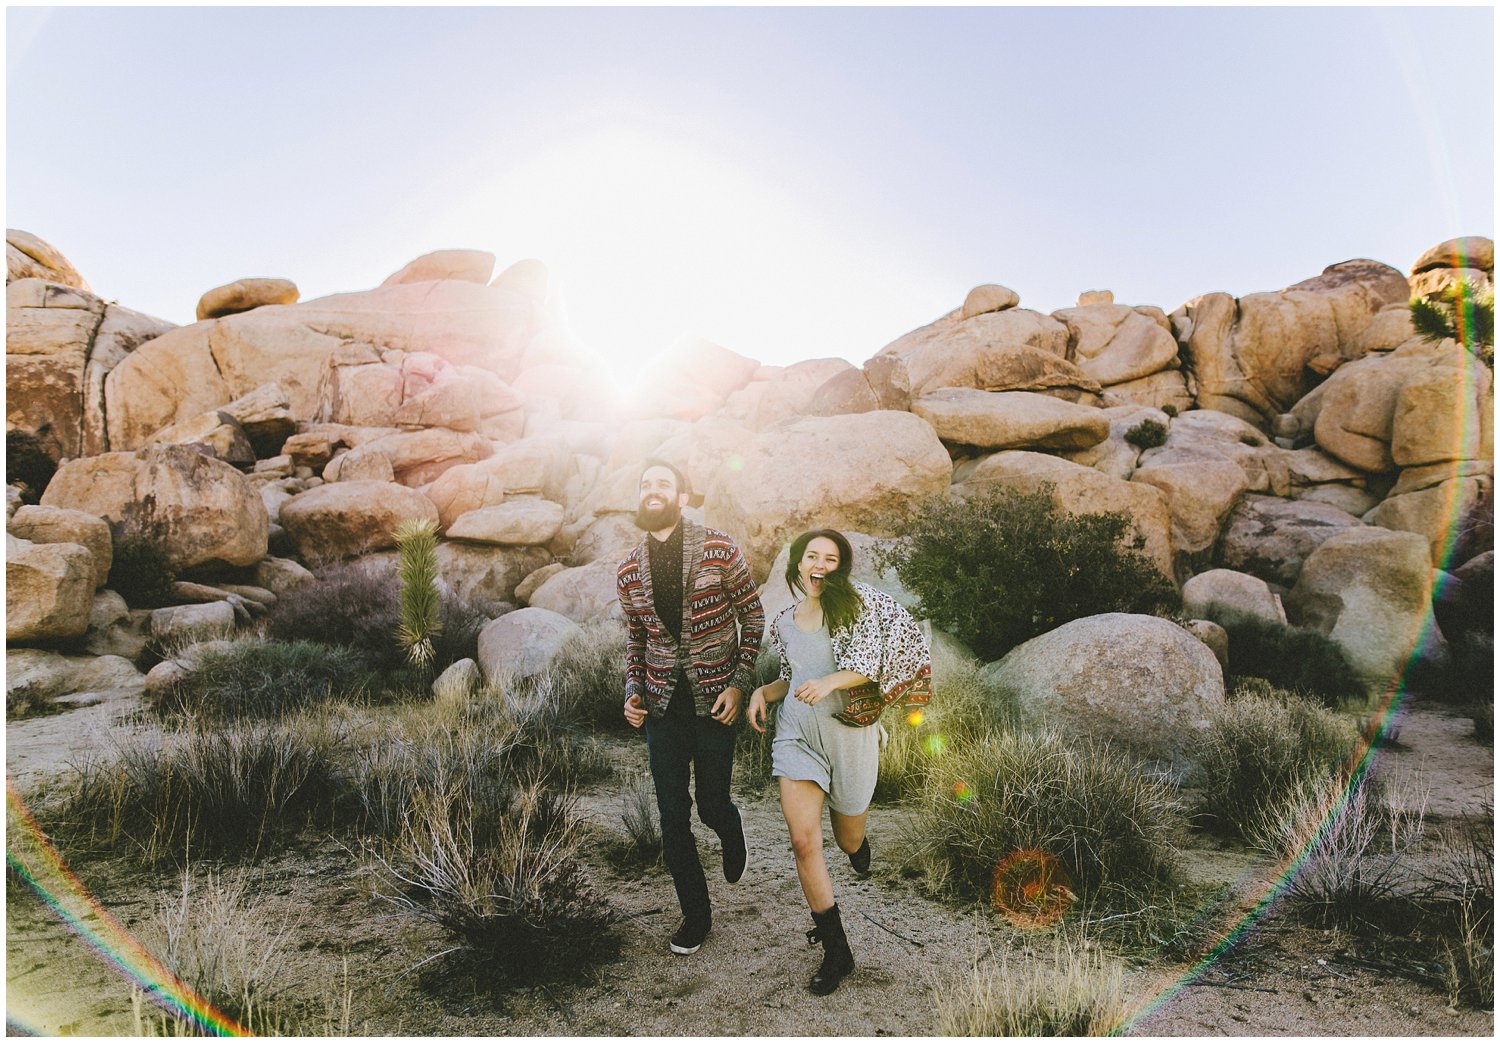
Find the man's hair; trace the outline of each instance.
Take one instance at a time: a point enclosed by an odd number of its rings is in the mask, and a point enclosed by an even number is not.
[[[686,494],[691,495],[691,486],[683,472],[674,464],[658,458],[650,458],[645,461],[641,468],[641,476],[644,477],[645,472],[650,469],[656,467],[667,469],[673,474],[678,494]]]

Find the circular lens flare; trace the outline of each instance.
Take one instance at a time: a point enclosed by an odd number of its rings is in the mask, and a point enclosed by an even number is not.
[[[1056,857],[1040,850],[1027,850],[1012,853],[998,863],[993,874],[991,898],[994,907],[1014,925],[1028,929],[1052,926],[1061,920],[1076,897],[1068,873]]]
[[[919,709],[914,709],[907,714],[906,720],[909,725],[914,728],[921,726],[925,718],[923,711]]]
[[[924,751],[930,756],[937,756],[942,754],[947,746],[944,737],[938,734],[928,736],[923,745]]]
[[[967,782],[961,780],[953,784],[952,791],[955,799],[960,803],[969,803],[973,798],[973,791]]]

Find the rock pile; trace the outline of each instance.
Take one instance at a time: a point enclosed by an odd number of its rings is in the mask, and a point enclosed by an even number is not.
[[[650,454],[678,463],[693,481],[697,516],[739,538],[758,580],[780,587],[771,564],[796,531],[826,525],[880,538],[885,510],[908,499],[998,484],[1028,490],[1047,482],[1066,510],[1128,510],[1160,570],[1199,601],[1223,600],[1334,635],[1371,678],[1387,676],[1431,623],[1431,597],[1462,582],[1448,573],[1491,549],[1493,507],[1492,371],[1458,345],[1415,336],[1406,302],[1463,278],[1493,280],[1493,244],[1476,236],[1441,244],[1419,258],[1410,276],[1375,260],[1347,260],[1287,289],[1244,296],[1209,292],[1174,310],[1121,304],[1099,289],[1051,315],[1028,310],[1006,286],[976,286],[957,309],[883,347],[860,368],[836,358],[769,367],[709,342],[686,340],[646,364],[637,391],[619,395],[590,351],[569,337],[543,264],[523,260],[491,278],[496,258],[475,250],[440,251],[417,259],[373,289],[303,301],[287,279],[248,278],[204,293],[195,323],[179,327],[101,300],[53,247],[24,232],[8,232],[7,428],[59,465],[36,507],[9,491],[7,642],[72,652],[137,647],[142,628],[234,627],[309,573],[302,566],[390,553],[392,529],[406,518],[428,518],[440,525],[444,581],[497,620],[527,604],[535,613],[485,632],[484,673],[512,649],[560,639],[568,627],[615,614],[614,564],[639,537],[630,522],[640,461]],[[175,615],[145,622],[102,588],[114,534],[147,525],[187,584]],[[1189,669],[1192,705],[1211,703],[1215,659],[1211,653],[1151,674],[1159,688]],[[1036,666],[1012,661],[1005,670],[1037,681],[1071,636]],[[1137,434],[1147,420],[1165,434],[1153,442]],[[1151,638],[1168,659],[1175,638]],[[1105,640],[1081,627],[1076,641]]]

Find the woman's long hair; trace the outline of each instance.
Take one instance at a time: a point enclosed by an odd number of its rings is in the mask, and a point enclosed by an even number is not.
[[[806,593],[797,567],[811,540],[825,537],[837,546],[839,553],[839,565],[824,578],[824,587],[820,599],[829,633],[854,625],[864,606],[850,579],[853,553],[848,540],[839,532],[825,529],[805,532],[793,541],[785,577],[789,587],[795,592]]]

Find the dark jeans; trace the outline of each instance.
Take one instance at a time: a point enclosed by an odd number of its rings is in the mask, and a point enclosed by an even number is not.
[[[671,875],[685,919],[706,923],[711,919],[708,888],[689,820],[693,800],[689,794],[690,769],[695,775],[699,818],[722,839],[739,827],[739,812],[729,798],[735,729],[707,718],[674,715],[648,718],[645,725],[650,765],[659,809],[665,862]]]

